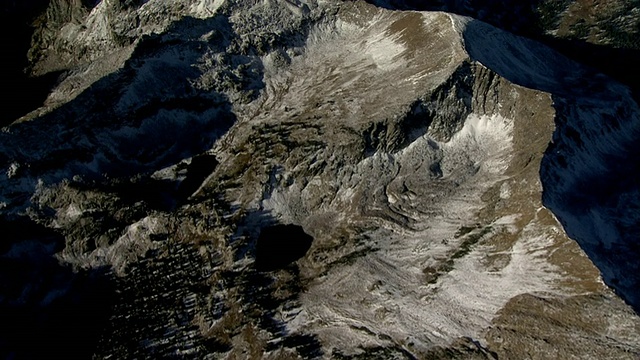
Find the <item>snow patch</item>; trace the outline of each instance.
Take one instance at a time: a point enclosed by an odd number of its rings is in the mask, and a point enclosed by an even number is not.
[[[16,163],[17,162],[12,162],[9,166],[6,172],[6,175],[8,179],[10,179],[15,176],[20,168],[20,164]]]
[[[470,114],[465,121],[463,128],[452,137],[450,141],[442,145],[445,155],[445,159],[451,159],[452,163],[442,168],[455,168],[456,164],[461,158],[465,158],[480,167],[480,170],[496,174],[503,173],[508,167],[511,156],[512,142],[513,120],[507,119],[498,114],[489,116],[485,115]]]
[[[499,195],[502,200],[510,198],[511,194],[511,190],[510,186],[508,182],[504,182],[500,187],[500,193]]]
[[[202,19],[208,18],[213,16],[217,11],[225,2],[225,0],[201,0],[191,5],[190,10],[191,15],[197,18]]]
[[[364,52],[372,58],[377,67],[384,71],[392,71],[405,65],[401,55],[406,51],[406,47],[398,40],[398,36],[390,37],[385,33],[379,33],[367,40],[364,45]]]

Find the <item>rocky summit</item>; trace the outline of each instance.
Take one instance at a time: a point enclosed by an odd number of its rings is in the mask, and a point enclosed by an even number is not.
[[[583,65],[575,56],[545,42],[543,35],[573,36],[574,13],[555,14],[550,1],[540,5],[549,27],[536,38],[489,14],[481,1],[442,2],[422,9],[411,1],[269,0],[49,0],[27,10],[16,3],[4,5],[3,16],[21,15],[31,23],[12,59],[32,76],[11,75],[25,86],[6,99],[34,103],[28,94],[45,94],[43,103],[14,110],[0,133],[0,357],[11,359],[51,358],[74,359],[640,359],[640,168],[637,163],[640,113],[633,81],[623,82],[609,68]],[[598,29],[610,29],[599,16]],[[608,42],[605,35],[586,40]],[[561,3],[579,15],[579,7]]]

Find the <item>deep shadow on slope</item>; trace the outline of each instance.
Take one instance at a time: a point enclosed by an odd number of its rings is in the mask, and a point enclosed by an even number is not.
[[[66,23],[73,23],[79,21],[74,16],[86,14],[102,0],[80,0],[76,1],[62,0],[31,0],[27,1],[3,0],[0,4],[0,35],[3,45],[3,50],[0,54],[2,69],[0,76],[0,97],[3,110],[0,114],[0,127],[8,125],[21,117],[42,106],[48,95],[65,75],[66,71],[58,70],[36,75],[33,73],[34,59],[39,57],[45,49],[54,44],[42,44],[37,40],[42,40],[43,32],[59,31]],[[119,5],[125,7],[140,6],[145,0],[128,0]],[[68,69],[68,64],[61,64],[61,69]],[[44,36],[47,40],[51,40],[48,36]]]
[[[556,130],[551,144],[542,160],[540,174],[543,187],[543,204],[553,211],[565,228],[569,236],[575,239],[602,273],[606,282],[640,313],[640,247],[637,240],[640,235],[640,168],[636,162],[640,152],[635,145],[640,134],[638,122],[638,107],[627,88],[610,79],[572,61],[539,43],[503,32],[479,21],[470,21],[463,34],[466,48],[471,57],[510,81],[519,85],[551,93],[554,99]]]
[[[640,137],[638,111],[636,105],[631,109],[615,103],[598,117],[592,115],[588,104],[554,96],[557,127],[552,142],[546,152],[541,165],[541,179],[544,186],[543,203],[556,214],[568,235],[577,241],[601,272],[604,281],[640,313],[640,164],[637,160],[640,156],[637,142]]]
[[[256,245],[256,268],[260,271],[269,271],[281,269],[304,256],[311,246],[313,237],[305,233],[302,227],[290,224],[284,225],[276,225],[268,227],[262,229]]]
[[[3,238],[0,258],[0,358],[19,359],[89,359],[94,351],[100,335],[107,322],[111,309],[114,291],[110,276],[103,268],[73,273],[70,268],[60,265],[52,255],[64,245],[64,238],[55,232],[24,218],[8,221],[2,217],[0,225],[3,231]]]
[[[206,20],[185,18],[174,24],[166,34],[146,37],[137,48],[132,57],[121,70],[98,81],[73,100],[50,113],[34,120],[13,125],[0,135],[0,164],[6,168],[12,163],[20,164],[21,169],[16,176],[22,178],[39,179],[47,185],[80,175],[80,181],[107,182],[140,174],[148,174],[210,149],[216,140],[232,126],[236,119],[226,95],[214,89],[202,89],[192,86],[191,81],[202,75],[202,71],[193,66],[206,51],[224,52],[236,37],[226,16],[217,16]],[[225,76],[241,66],[247,78],[238,79],[238,91],[257,91],[263,87],[261,65],[250,56],[235,55],[220,76]],[[208,41],[201,36],[216,28],[218,36]],[[12,181],[8,179],[5,193],[13,193]],[[18,182],[15,191],[24,191]],[[187,190],[184,186],[180,192]]]
[[[546,34],[546,31],[552,29],[555,25],[545,23],[554,21],[554,19],[544,19],[539,9],[544,2],[540,0],[501,0],[497,1],[483,0],[471,0],[467,1],[447,0],[365,0],[375,5],[394,10],[443,11],[471,17],[488,23],[504,30],[542,42],[575,61],[593,67],[623,83],[632,87],[636,92],[636,98],[640,90],[640,69],[637,65],[640,61],[640,50],[629,48],[593,44],[579,39],[574,40],[557,38]],[[548,14],[558,16],[566,6],[561,1],[557,1],[558,13]],[[547,6],[554,2],[547,2]]]
[[[34,78],[27,75],[25,70],[28,66],[27,53],[29,49],[34,29],[31,25],[32,21],[46,9],[48,0],[33,0],[29,1],[4,1],[0,6],[0,31],[3,47],[0,57],[2,68],[0,75],[0,99],[2,99],[0,117],[0,127],[7,125],[24,115],[42,105],[48,94],[57,81],[59,73],[54,73]]]

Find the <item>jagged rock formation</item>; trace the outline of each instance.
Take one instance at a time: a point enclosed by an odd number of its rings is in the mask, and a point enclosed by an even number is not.
[[[30,54],[35,72],[69,71],[41,107],[0,132],[1,220],[10,237],[1,244],[4,289],[0,301],[2,314],[38,312],[14,332],[5,324],[0,342],[2,356],[43,357],[43,348],[52,356],[111,358],[541,358],[637,358],[640,354],[640,318],[604,281],[637,310],[638,263],[616,264],[616,259],[639,259],[633,239],[636,214],[623,214],[622,204],[636,204],[638,183],[622,181],[622,158],[632,153],[631,141],[636,138],[639,110],[627,88],[539,44],[468,18],[441,12],[390,11],[361,2],[191,0],[130,2],[104,0],[98,4],[52,1]],[[64,311],[65,318],[89,328],[83,353],[64,341],[53,347],[18,348],[13,340],[44,323],[51,332],[65,333],[58,309],[80,305],[90,308],[96,279],[104,281],[101,319]],[[309,247],[273,266],[257,266],[256,256],[264,253],[260,235],[288,224]],[[611,191],[591,193],[588,185],[609,175],[621,184]],[[24,276],[11,276],[19,268],[32,269]]]

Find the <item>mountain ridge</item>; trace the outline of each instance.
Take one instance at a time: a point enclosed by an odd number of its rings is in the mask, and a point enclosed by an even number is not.
[[[42,257],[57,259],[65,271],[88,275],[109,269],[104,278],[115,287],[108,322],[98,323],[95,357],[150,358],[159,356],[283,358],[287,357],[507,358],[529,353],[533,358],[583,356],[633,358],[638,355],[640,319],[602,281],[598,270],[545,205],[566,217],[563,186],[571,187],[573,172],[563,178],[554,150],[567,145],[564,155],[599,157],[603,138],[633,128],[638,111],[627,88],[576,64],[539,43],[508,34],[471,19],[444,13],[387,11],[362,2],[238,2],[194,1],[177,5],[174,14],[148,29],[124,30],[139,37],[114,56],[100,56],[60,82],[49,105],[2,131],[2,220],[12,225],[25,218],[57,234],[56,248],[43,250]],[[256,243],[262,230],[278,224],[295,224],[314,238],[308,253],[298,261],[269,273],[255,270]],[[27,305],[55,313],[40,297],[49,295],[64,305],[83,287],[64,293],[66,277],[29,290],[27,280],[3,274],[14,287],[27,289],[24,296],[3,296],[3,311]],[[1,259],[20,264],[22,251],[43,241],[40,232],[11,240]],[[138,7],[122,8],[124,23],[130,15],[156,20],[168,5],[150,0]],[[612,103],[627,119],[607,128]],[[619,291],[631,293],[636,279],[628,274]],[[93,23],[110,3],[102,2],[92,9]],[[585,110],[594,121],[574,129]],[[532,59],[553,60],[553,66],[532,66]],[[25,356],[24,350],[7,348],[2,354]],[[596,262],[611,285],[606,261]],[[595,143],[586,154],[577,142]],[[588,90],[574,90],[587,77]],[[576,238],[583,245],[601,239]],[[56,265],[36,271],[56,271]]]

